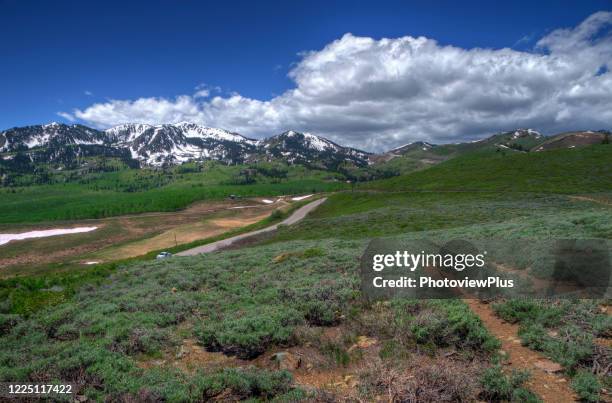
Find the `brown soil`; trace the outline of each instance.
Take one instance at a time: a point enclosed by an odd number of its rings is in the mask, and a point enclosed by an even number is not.
[[[57,263],[96,261],[102,262],[141,255],[150,251],[174,246],[176,233],[176,243],[185,243],[221,234],[231,229],[251,224],[264,218],[276,208],[286,203],[263,204],[260,200],[252,200],[204,202],[196,203],[184,210],[175,212],[147,213],[107,218],[20,225],[0,225],[0,231],[8,233],[57,228],[69,228],[77,226],[97,226],[98,229],[84,235],[69,235],[12,242],[0,247],[0,277],[6,277],[39,269],[43,270],[46,264]],[[241,209],[232,209],[232,207],[257,204],[257,208]]]
[[[518,335],[518,325],[505,322],[496,316],[490,305],[471,299],[465,301],[470,307],[473,312],[479,316],[488,330],[499,339],[502,345],[501,349],[509,355],[508,367],[530,371],[531,378],[526,385],[545,402],[563,403],[577,401],[577,397],[569,385],[569,380],[561,374],[546,372],[544,368],[554,369],[558,365],[539,353],[521,345]]]
[[[380,348],[376,340],[362,337],[355,344],[352,348],[360,356],[360,360],[354,360],[346,367],[340,366],[307,342],[305,345],[284,348],[274,347],[263,354],[252,360],[245,360],[219,352],[209,352],[193,338],[185,338],[179,348],[164,351],[161,357],[141,357],[137,362],[138,366],[145,369],[156,367],[170,367],[177,368],[188,373],[195,373],[199,368],[207,371],[230,367],[238,367],[243,368],[252,367],[271,370],[278,370],[278,364],[272,359],[278,352],[284,352],[298,358],[301,364],[295,369],[291,370],[295,383],[306,390],[313,390],[325,391],[337,396],[348,398],[356,396],[356,391],[358,375],[371,362],[380,360],[378,355]],[[320,341],[338,342],[342,337],[344,329],[340,327],[323,327]],[[189,329],[191,325],[185,324],[179,328]]]
[[[196,340],[190,339],[185,339],[177,351],[172,351],[166,352],[162,358],[156,359],[147,359],[138,361],[139,366],[146,369],[158,366],[170,366],[181,370],[187,373],[193,373],[199,369],[219,369],[231,367],[245,367],[251,365],[248,361],[241,360],[235,357],[228,356],[220,352],[209,352],[199,345]]]
[[[176,245],[184,244],[220,235],[230,230],[253,224],[264,219],[271,213],[271,209],[263,205],[261,208],[235,210],[231,212],[232,218],[218,217],[213,213],[209,213],[208,219],[203,220],[203,217],[193,218],[194,222],[176,225],[157,235],[144,239],[127,243],[118,247],[112,247],[97,254],[92,255],[92,260],[97,260],[97,256],[103,260],[121,259],[143,255],[153,250],[158,250],[172,247]],[[222,214],[229,214],[225,210]]]

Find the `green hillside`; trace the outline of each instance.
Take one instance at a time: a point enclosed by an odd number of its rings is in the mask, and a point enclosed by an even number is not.
[[[364,188],[397,191],[404,190],[426,191],[430,190],[477,191],[513,191],[536,192],[571,193],[609,191],[612,187],[612,147],[605,145],[597,145],[578,149],[565,149],[534,153],[501,152],[478,152],[467,154],[445,162],[425,170],[394,178],[365,184]]]
[[[347,187],[342,181],[336,179],[337,174],[324,171],[311,170],[300,166],[269,165],[262,164],[227,166],[210,161],[201,168],[194,164],[187,164],[169,169],[121,169],[109,172],[57,172],[48,183],[9,187],[0,187],[0,224],[99,218],[146,212],[175,211],[201,200],[219,200],[234,194],[243,197],[265,196],[332,191]]]

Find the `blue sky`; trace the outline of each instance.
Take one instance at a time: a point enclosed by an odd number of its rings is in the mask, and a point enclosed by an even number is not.
[[[439,47],[450,45],[466,52],[474,48],[511,49],[531,55],[537,42],[558,29],[576,27],[595,12],[611,9],[609,1],[567,1],[562,8],[554,1],[522,1],[497,3],[488,1],[439,2],[377,1],[289,1],[279,2],[227,1],[222,2],[170,1],[124,2],[106,1],[36,1],[0,0],[0,129],[30,124],[72,120],[103,128],[132,118],[153,123],[166,123],[161,120],[191,119],[203,124],[233,126],[226,129],[244,131],[256,137],[274,130],[298,128],[361,145],[367,133],[379,131],[389,144],[418,137],[442,140],[443,122],[423,128],[400,124],[390,127],[372,117],[353,128],[347,121],[359,119],[365,106],[352,110],[335,109],[347,120],[335,126],[330,123],[330,112],[324,114],[316,108],[318,95],[324,105],[332,97],[331,105],[348,102],[327,93],[319,94],[289,111],[283,106],[269,107],[253,112],[279,120],[273,124],[260,124],[257,119],[237,120],[236,115],[244,116],[245,110],[235,108],[235,103],[246,103],[246,110],[265,107],[264,103],[302,86],[311,95],[309,80],[315,75],[320,79],[334,79],[314,71],[322,65],[306,66],[304,51],[319,52],[348,33],[354,38],[369,38],[378,42],[381,38],[424,37],[435,40]],[[484,122],[457,128],[457,135],[466,136],[500,128],[510,123],[482,121],[481,107],[465,107],[459,120],[472,119]],[[157,104],[135,112],[132,103],[140,100],[171,102],[172,112],[157,113]],[[543,131],[566,127],[553,118],[543,119],[532,117],[528,122],[518,119],[517,123],[540,123]],[[203,112],[196,114],[176,108],[180,96],[190,97],[185,109],[200,108]],[[194,96],[196,87],[208,91],[208,98]],[[359,57],[380,58],[386,56],[363,51]],[[605,66],[609,56],[605,51],[598,51]],[[221,98],[220,105],[210,105],[215,96]],[[296,103],[295,97],[277,104]],[[371,86],[372,94],[379,94],[379,87]],[[601,119],[593,124],[604,125],[610,121]],[[360,62],[346,59],[343,65]],[[606,16],[599,25],[610,24]],[[352,130],[362,133],[348,138]],[[342,70],[336,69],[334,75],[343,76]],[[421,131],[408,137],[406,131]],[[241,99],[230,101],[238,93]],[[125,102],[118,106],[109,102]],[[550,53],[545,49],[535,53]]]

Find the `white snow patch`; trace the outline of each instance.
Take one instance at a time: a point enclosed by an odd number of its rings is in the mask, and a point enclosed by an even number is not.
[[[308,195],[307,195],[295,197],[292,198],[293,201],[299,201],[310,197],[314,195],[312,194]]]
[[[319,151],[323,151],[327,149],[335,149],[335,148],[332,144],[317,136],[313,135],[309,133],[304,133],[304,136],[308,143],[310,148],[313,148]]]
[[[79,228],[63,229],[56,229],[48,230],[32,231],[23,233],[15,234],[0,234],[0,245],[3,245],[11,241],[16,240],[22,240],[32,238],[37,238],[69,234],[89,232],[97,229],[99,227],[77,227]]]
[[[93,265],[101,263],[98,261],[89,261],[84,263],[84,264],[89,265]]]
[[[262,202],[266,204],[271,204],[275,202],[272,200],[267,199],[263,199]]]

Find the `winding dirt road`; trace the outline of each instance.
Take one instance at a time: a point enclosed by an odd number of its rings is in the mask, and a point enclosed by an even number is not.
[[[321,204],[326,201],[326,198],[322,198],[303,206],[297,210],[287,218],[281,222],[262,229],[238,235],[211,243],[183,251],[176,254],[178,256],[190,256],[213,252],[231,245],[239,241],[258,235],[276,230],[281,225],[292,225],[303,219],[306,215],[316,208]]]

